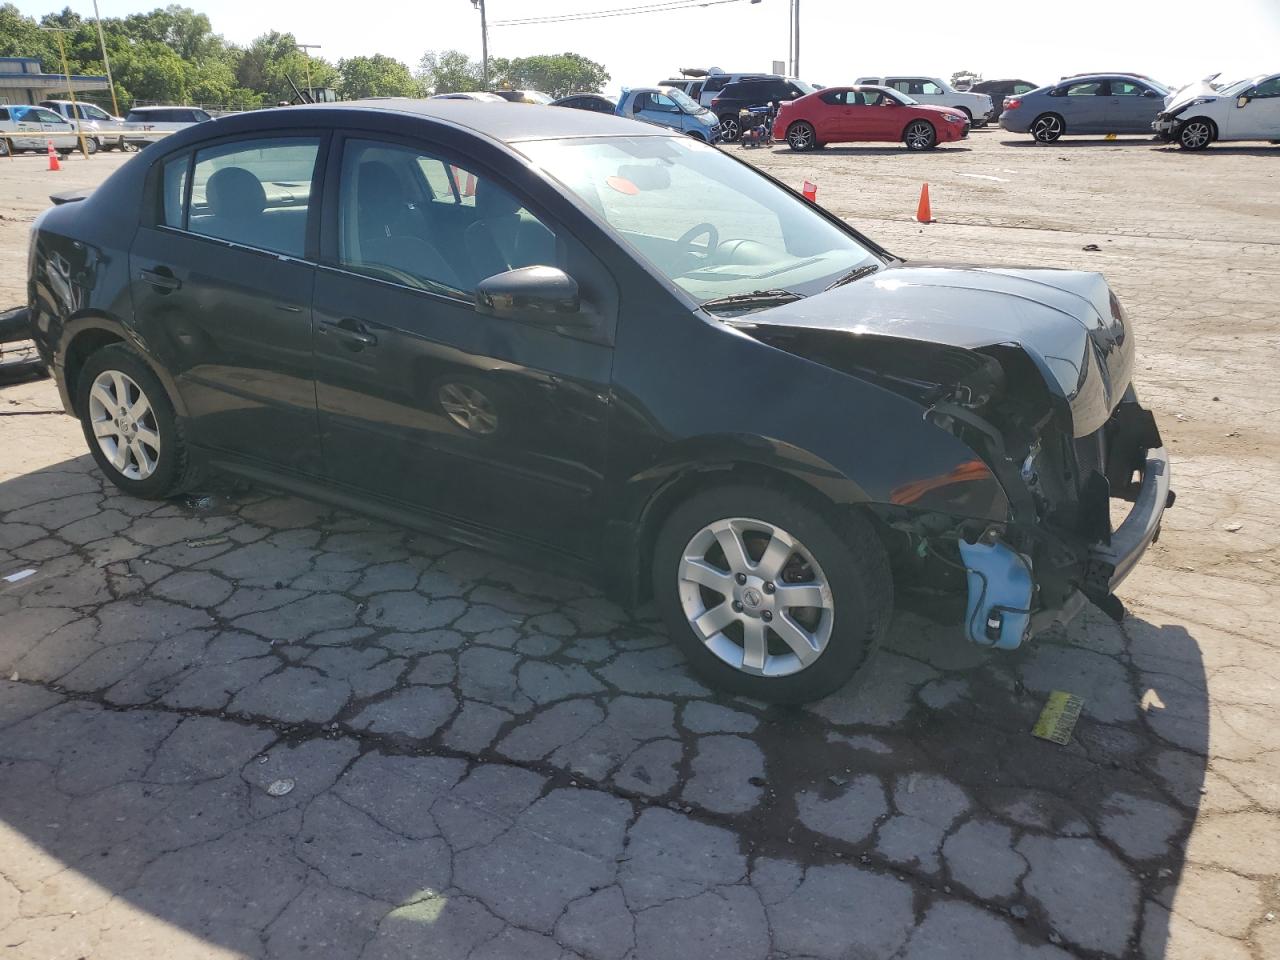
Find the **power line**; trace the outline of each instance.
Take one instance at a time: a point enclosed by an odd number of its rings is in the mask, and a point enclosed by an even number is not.
[[[497,21],[490,23],[490,27],[511,26],[523,26],[629,16],[651,13],[664,12],[715,6],[730,3],[744,2],[744,0],[667,0],[663,2],[647,4],[638,6],[591,12],[570,13]],[[745,0],[754,5],[762,0]]]

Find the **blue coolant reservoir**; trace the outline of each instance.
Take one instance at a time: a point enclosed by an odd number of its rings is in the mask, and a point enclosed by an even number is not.
[[[1030,624],[1030,608],[1033,592],[1032,573],[1029,560],[1002,543],[967,543],[961,540],[958,545],[966,571],[968,594],[965,627],[971,640],[980,645],[1010,650],[1017,648],[1025,638]]]

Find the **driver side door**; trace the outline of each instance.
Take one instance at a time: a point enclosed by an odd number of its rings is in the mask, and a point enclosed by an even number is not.
[[[638,101],[636,105],[635,116],[640,119],[678,130],[682,128],[683,115],[678,105],[671,98],[659,93],[643,93],[637,95]]]
[[[1250,98],[1243,108],[1232,104],[1227,121],[1227,134],[1230,139],[1256,139],[1273,140],[1280,139],[1280,75],[1264,81],[1245,94]]]

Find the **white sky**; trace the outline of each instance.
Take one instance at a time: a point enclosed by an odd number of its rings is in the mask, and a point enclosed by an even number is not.
[[[945,77],[962,68],[980,72],[987,78],[1016,77],[1043,84],[1072,72],[1120,70],[1144,73],[1176,86],[1218,71],[1229,77],[1280,70],[1280,0],[1233,0],[1219,5],[1196,0],[1079,0],[1053,5],[1015,0],[990,2],[802,0],[801,77],[831,86],[882,72],[914,72]],[[490,29],[490,54],[497,57],[575,51],[605,64],[613,79],[606,89],[657,83],[683,66],[716,66],[729,70],[769,70],[773,61],[787,58],[789,0],[742,1],[709,8],[571,23]],[[293,32],[301,42],[320,44],[327,59],[381,52],[415,67],[424,50],[456,48],[480,57],[479,18],[469,0],[364,0],[357,4],[323,4],[307,0],[177,0],[208,13],[216,31],[241,44],[270,29]],[[487,0],[489,20],[632,6],[647,0]],[[91,18],[93,0],[16,0],[22,12],[37,16],[66,5]],[[120,16],[161,6],[170,0],[98,0],[102,16]]]

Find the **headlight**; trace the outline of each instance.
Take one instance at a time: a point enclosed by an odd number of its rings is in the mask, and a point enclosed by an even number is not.
[[[949,122],[965,122],[966,118],[962,115],[952,114],[945,114],[943,118]]]

